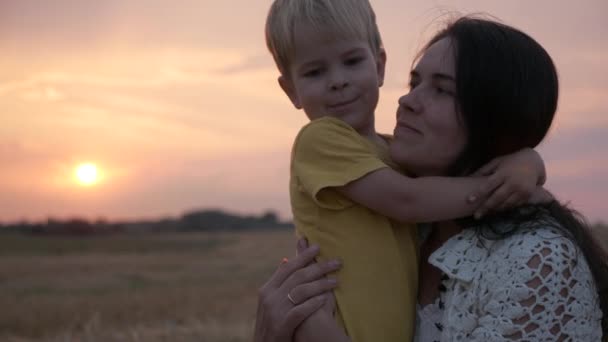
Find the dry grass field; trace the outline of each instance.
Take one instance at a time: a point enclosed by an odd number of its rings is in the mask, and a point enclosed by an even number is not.
[[[294,238],[291,230],[254,232],[206,234],[202,233],[119,235],[100,237],[29,237],[6,234],[0,236],[0,341],[85,341],[89,342],[136,341],[250,341],[254,320],[257,289],[273,271],[282,256],[293,254]]]
[[[139,234],[98,237],[30,237],[0,233],[0,341],[13,342],[42,341],[47,342],[180,341],[231,342],[250,341],[254,320],[257,289],[273,271],[281,257],[293,254],[294,238],[291,230],[278,231],[260,231],[243,233]],[[598,237],[608,248],[608,228],[597,229]]]

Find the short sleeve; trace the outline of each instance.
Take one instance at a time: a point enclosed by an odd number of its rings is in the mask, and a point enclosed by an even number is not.
[[[374,171],[388,167],[386,163],[381,160],[371,143],[357,133],[352,127],[340,120],[333,118],[322,118],[313,121],[303,128],[296,139],[292,153],[292,175],[296,177],[300,190],[308,193],[319,206],[330,209],[341,209],[353,203],[327,188],[343,186]]]

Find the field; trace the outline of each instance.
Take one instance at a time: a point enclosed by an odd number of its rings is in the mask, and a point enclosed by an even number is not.
[[[88,341],[209,341],[250,341],[254,322],[257,289],[273,272],[281,257],[293,254],[294,244],[292,230],[239,233],[145,234],[117,235],[101,237],[30,237],[6,234],[0,236],[0,341]]]
[[[250,341],[254,322],[257,289],[274,270],[281,257],[293,254],[294,239],[291,230],[236,233],[129,234],[97,237],[30,237],[6,234],[0,235],[0,341],[15,342],[42,341],[51,342],[178,341],[233,342]],[[608,246],[608,229],[597,230],[599,239]]]

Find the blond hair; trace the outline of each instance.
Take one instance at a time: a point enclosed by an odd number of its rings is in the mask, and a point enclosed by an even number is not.
[[[329,30],[330,37],[337,39],[359,39],[368,41],[373,52],[377,54],[382,47],[381,37],[376,22],[375,14],[368,0],[275,0],[271,6],[267,18],[265,30],[267,47],[272,55],[281,74],[289,76],[289,67],[295,51],[294,37],[297,26],[302,24],[311,25],[314,29],[327,35]]]

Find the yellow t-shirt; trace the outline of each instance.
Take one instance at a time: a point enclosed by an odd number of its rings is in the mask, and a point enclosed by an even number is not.
[[[415,226],[411,224],[400,224],[350,200],[332,189],[349,183],[379,169],[395,166],[390,161],[387,148],[362,137],[352,127],[338,119],[326,117],[311,122],[301,129],[295,141],[292,152],[290,188],[291,203],[297,233],[308,238],[309,242],[319,244],[321,248],[320,259],[341,258],[344,266],[336,274],[340,285],[335,291],[338,309],[337,319],[354,342],[397,342],[410,341],[413,335],[418,278],[418,257]]]

